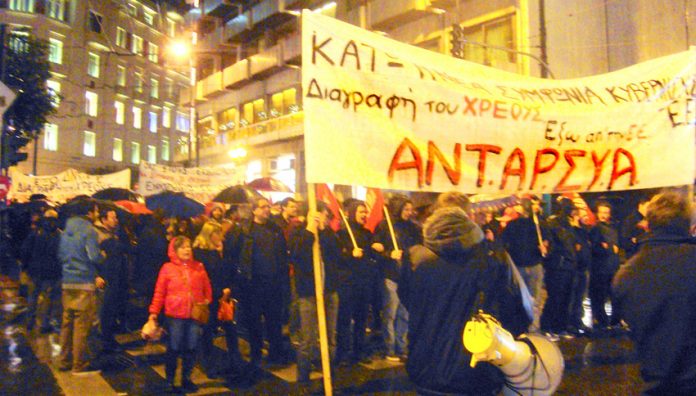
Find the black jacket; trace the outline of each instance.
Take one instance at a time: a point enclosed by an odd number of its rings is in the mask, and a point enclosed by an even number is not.
[[[592,262],[591,271],[595,273],[604,273],[613,274],[619,269],[619,257],[618,253],[614,251],[614,247],[618,247],[619,240],[618,233],[615,229],[608,224],[599,221],[590,232],[590,237],[592,244]],[[603,242],[608,247],[603,247]]]
[[[62,267],[57,255],[60,238],[61,233],[57,226],[57,220],[45,218],[40,220],[37,229],[30,234],[24,241],[21,248],[21,258],[24,268],[31,278],[42,280],[55,280],[61,278]]]
[[[219,251],[212,249],[207,249],[195,248],[193,252],[195,260],[202,262],[210,280],[214,299],[220,298],[224,288],[228,288],[233,289],[235,276],[237,270],[233,263],[225,258]]]
[[[357,223],[353,221],[349,221],[354,236],[358,247],[364,250],[362,258],[356,258],[352,256],[353,245],[347,230],[343,229],[339,230],[338,235],[342,253],[344,259],[350,269],[351,282],[365,282],[374,279],[374,277],[379,275],[379,267],[377,254],[371,247],[374,237],[372,232]]]
[[[374,241],[383,244],[385,248],[380,261],[384,278],[395,281],[399,280],[401,265],[402,264],[391,258],[391,254],[394,249],[393,243],[387,222],[384,219],[378,226],[375,232]],[[411,247],[422,243],[422,231],[420,226],[413,222],[399,219],[393,221],[393,227],[399,249],[403,251],[407,251]]]
[[[549,253],[545,262],[545,268],[549,270],[573,271],[577,269],[578,260],[576,246],[579,242],[576,234],[569,222],[567,217],[562,215],[554,215],[549,218],[547,223],[548,225],[550,240],[550,246]]]
[[[620,268],[613,281],[613,302],[620,315],[629,324],[641,366],[641,375],[648,385],[647,394],[660,395],[696,395],[696,286],[696,240],[686,236],[664,235],[651,235],[641,244],[638,253]]]
[[[404,257],[404,263],[398,294],[409,313],[409,357],[406,368],[410,378],[419,388],[436,392],[473,394],[477,395],[496,394],[502,386],[504,378],[499,369],[487,363],[480,363],[474,368],[470,367],[471,354],[467,352],[462,344],[462,335],[465,324],[479,308],[501,320],[504,328],[516,335],[526,330],[531,320],[531,302],[524,303],[520,286],[513,275],[514,266],[510,260],[501,256],[502,252],[490,250],[488,244],[482,243],[483,233],[460,209],[444,208],[436,211],[426,223],[424,234],[424,245],[413,246]],[[439,221],[439,216],[446,217],[457,211],[457,220],[448,224]]]
[[[518,267],[527,267],[542,263],[542,258],[539,246],[539,238],[537,234],[536,226],[532,218],[525,217],[521,217],[508,223],[502,233],[501,239],[514,262]],[[542,233],[542,238],[547,239],[545,232],[539,226]]]
[[[290,234],[290,243],[291,261],[293,262],[295,270],[295,283],[298,296],[303,297],[315,297],[313,262],[313,253],[312,249],[315,238],[313,234],[305,228],[297,228]],[[324,288],[325,294],[336,291],[339,283],[339,271],[347,271],[341,252],[337,235],[333,230],[329,229],[320,230],[319,237],[321,254],[324,265]]]
[[[226,252],[237,265],[239,273],[243,279],[250,280],[256,273],[254,269],[254,249],[268,249],[273,262],[267,264],[275,268],[276,274],[283,283],[287,283],[289,274],[288,261],[288,253],[286,240],[281,229],[273,222],[270,220],[264,224],[258,224],[252,221],[248,221],[235,226],[229,233],[225,241],[226,249],[228,245],[230,249]],[[269,240],[265,241],[255,241],[253,229],[256,227],[261,227],[268,232]]]

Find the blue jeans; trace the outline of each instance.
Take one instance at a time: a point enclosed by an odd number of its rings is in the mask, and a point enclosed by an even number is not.
[[[168,348],[175,352],[191,351],[196,348],[201,332],[201,328],[193,319],[182,319],[167,317],[167,327],[169,334],[169,339]]]
[[[318,356],[317,340],[318,336],[316,301],[316,297],[299,297],[297,301],[300,323],[299,334],[299,344],[297,354],[297,375],[298,381],[309,381],[312,360]],[[335,352],[336,340],[336,324],[338,308],[338,295],[335,291],[325,295],[325,306],[327,333],[330,354],[332,361]]]
[[[405,307],[400,302],[397,292],[398,284],[394,281],[390,279],[384,279],[383,309],[383,336],[387,355],[403,354],[407,354],[408,313]]]

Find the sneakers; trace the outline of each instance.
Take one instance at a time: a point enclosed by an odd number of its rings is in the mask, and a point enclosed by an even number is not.
[[[72,374],[78,376],[97,374],[101,372],[101,369],[97,367],[91,363],[87,364],[81,368],[77,369],[73,369]]]

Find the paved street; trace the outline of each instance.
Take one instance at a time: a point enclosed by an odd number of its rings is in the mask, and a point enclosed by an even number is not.
[[[57,370],[52,363],[59,350],[57,334],[42,335],[35,329],[28,335],[24,326],[16,324],[22,317],[15,317],[13,301],[7,288],[3,288],[2,332],[0,370],[3,380],[0,384],[0,395],[15,395],[150,395],[159,394],[164,382],[163,345],[143,343],[136,332],[119,336],[119,342],[125,351],[102,358],[103,371],[99,374],[78,377]],[[589,337],[559,341],[567,367],[557,395],[638,395],[641,385],[630,341],[625,336],[613,335]],[[376,359],[371,363],[339,368],[334,379],[335,394],[355,394],[386,395],[391,394],[416,395],[414,387],[408,379],[402,364]],[[285,367],[267,366],[256,375],[255,383],[242,386],[230,386],[222,380],[210,380],[198,369],[194,370],[193,379],[200,387],[199,395],[287,395],[322,394],[322,382],[319,373],[314,373],[311,387],[301,387],[295,381],[295,365]],[[219,359],[224,351],[224,341],[222,336],[215,341],[218,347],[211,359]],[[243,354],[248,354],[248,345],[242,339],[241,348]]]

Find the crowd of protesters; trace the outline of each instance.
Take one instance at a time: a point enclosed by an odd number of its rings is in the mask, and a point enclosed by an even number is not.
[[[448,389],[430,356],[435,348],[447,355],[452,345],[435,343],[432,320],[441,310],[456,310],[457,301],[435,303],[437,298],[413,299],[429,287],[444,294],[450,286],[455,299],[475,297],[461,282],[475,270],[506,279],[508,257],[531,295],[534,309],[529,321],[500,307],[498,313],[513,333],[540,332],[554,340],[602,332],[626,331],[627,326],[616,304],[609,313],[606,302],[613,301],[611,282],[622,263],[638,253],[645,240],[649,240],[648,199],[642,200],[634,212],[620,224],[614,222],[611,203],[599,199],[595,205],[596,221],[570,198],[558,198],[553,215],[544,214],[542,202],[531,194],[500,213],[474,213],[464,194],[442,194],[427,212],[433,214],[421,225],[413,202],[407,196],[395,194],[387,200],[388,216],[372,231],[365,227],[369,209],[364,201],[351,198],[342,203],[346,221],[338,232],[330,227],[333,212],[321,201],[313,213],[302,203],[290,198],[281,201],[278,213],[272,213],[272,202],[262,197],[253,198],[248,205],[209,204],[206,214],[192,219],[172,219],[156,214],[119,218],[116,208],[82,196],[70,203],[70,216],[59,216],[60,209],[44,208],[31,213],[29,229],[18,254],[29,303],[27,329],[37,328],[41,333],[60,332],[61,353],[57,367],[80,374],[96,371],[95,356],[120,351],[115,335],[137,329],[146,322],[167,327],[165,369],[168,386],[173,388],[177,357],[182,359],[182,390],[196,391],[190,376],[196,362],[210,378],[224,377],[232,383],[253,380],[255,369],[268,365],[287,365],[296,361],[298,381],[307,383],[318,361],[318,336],[312,246],[318,237],[323,267],[323,286],[330,355],[333,366],[366,363],[380,357],[392,362],[406,361],[411,378],[435,389]],[[221,305],[230,296],[236,303],[234,320],[217,316]],[[227,345],[224,359],[209,359],[215,354],[214,339],[222,332]],[[248,361],[242,358],[238,345],[240,335],[249,340],[250,354]],[[193,314],[193,305],[208,305],[209,317],[204,321]],[[593,322],[583,322],[583,300],[590,298]],[[482,269],[474,264],[479,260],[499,263]],[[89,337],[96,332],[99,341],[97,349]],[[430,271],[426,281],[416,267]],[[477,370],[483,377],[497,375]],[[472,313],[463,309],[458,318]],[[497,286],[491,282],[489,296]]]

